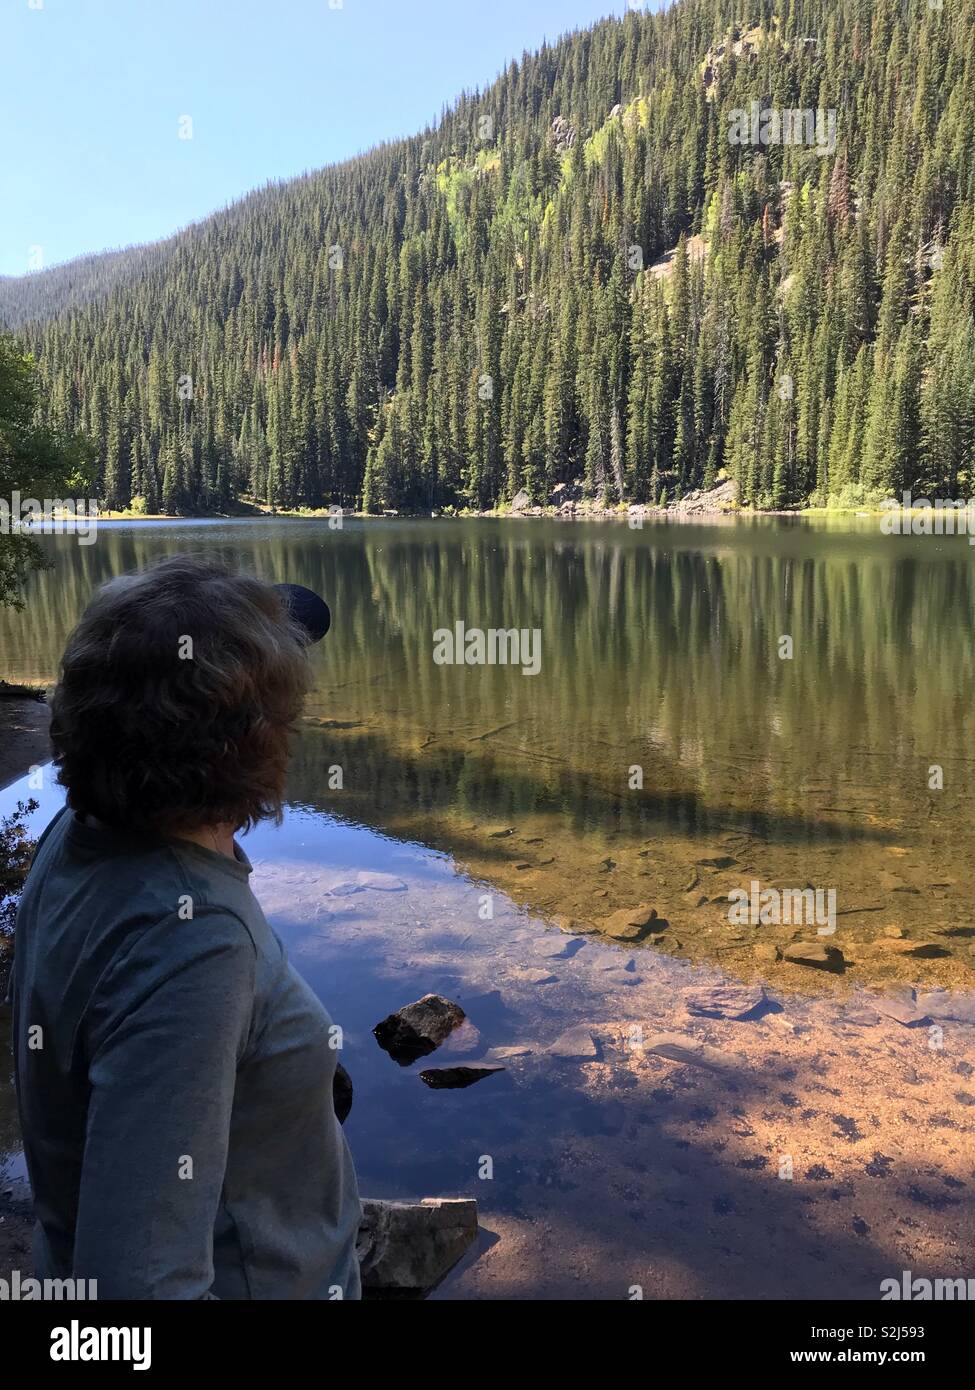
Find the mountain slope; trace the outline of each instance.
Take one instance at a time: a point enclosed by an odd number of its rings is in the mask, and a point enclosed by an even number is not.
[[[172,511],[223,506],[242,492],[278,505],[487,506],[523,490],[545,502],[556,484],[582,479],[586,494],[612,501],[670,498],[729,470],[746,502],[778,506],[831,495],[859,499],[909,487],[946,497],[968,488],[975,429],[975,0],[929,9],[928,0],[796,0],[787,6],[682,0],[668,12],[606,21],[513,64],[486,92],[463,97],[435,129],[293,182],[265,189],[121,266],[66,301],[53,282],[33,302],[52,315],[21,324],[20,332],[38,356],[52,421],[91,432],[103,456],[102,498]],[[5,283],[0,301],[24,314],[25,288]]]

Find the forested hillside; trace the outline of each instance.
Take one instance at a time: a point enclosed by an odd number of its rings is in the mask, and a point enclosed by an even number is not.
[[[37,355],[52,425],[88,431],[99,443],[104,501],[172,511],[224,507],[242,493],[277,506],[339,504],[372,508],[488,507],[523,490],[543,504],[557,484],[583,479],[586,496],[607,502],[669,499],[729,471],[744,502],[765,507],[913,490],[937,496],[968,494],[975,430],[975,0],[783,0],[779,6],[730,0],[682,0],[664,14],[631,13],[526,56],[482,93],[464,95],[435,128],[299,180],[261,190],[144,256],[111,261],[80,288],[60,271],[0,285],[0,307]],[[786,144],[773,123],[759,143],[743,142],[741,116],[757,128],[759,109],[819,113],[800,144]]]

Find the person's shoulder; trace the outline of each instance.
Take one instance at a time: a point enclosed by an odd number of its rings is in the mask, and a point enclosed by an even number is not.
[[[84,1010],[83,1031],[88,1057],[94,1057],[104,1046],[132,1034],[132,1029],[154,1027],[165,1037],[172,1028],[202,1030],[201,1036],[229,1028],[239,1031],[242,1046],[263,996],[257,952],[248,925],[230,910],[206,905],[198,913],[173,913],[128,935],[97,980]]]
[[[72,813],[67,806],[62,806],[48,823],[34,845],[30,861],[31,869],[45,855],[54,852],[62,841],[72,818]]]
[[[195,992],[201,989],[215,997],[249,998],[260,992],[258,952],[249,925],[230,909],[207,904],[195,911],[191,906],[171,912],[152,923],[143,923],[119,944],[94,993],[98,1002],[95,1013],[111,1015],[118,1005],[131,1008],[163,988],[185,988]]]
[[[157,954],[171,963],[206,957],[238,958],[242,961],[252,961],[258,952],[252,928],[245,918],[230,906],[213,903],[195,904],[190,895],[186,895],[175,907],[152,923],[147,923],[139,935],[138,950],[143,956]]]

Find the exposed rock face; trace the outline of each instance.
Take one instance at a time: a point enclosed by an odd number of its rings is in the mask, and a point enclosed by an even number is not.
[[[416,1203],[363,1199],[363,1219],[359,1229],[357,1247],[364,1294],[420,1297],[434,1288],[457,1262],[476,1239],[478,1226],[476,1201],[472,1199],[428,1198]]]
[[[523,488],[512,497],[511,510],[516,513],[522,512],[531,507],[531,499],[528,493]]]
[[[810,942],[798,941],[786,945],[782,951],[782,958],[787,961],[842,974],[845,968],[845,962],[843,954],[839,948],[825,945],[821,942]]]
[[[563,153],[572,147],[576,139],[576,130],[565,117],[558,115],[552,121],[551,129],[554,148],[558,153]]]
[[[401,1066],[406,1066],[435,1050],[455,1028],[463,1022],[466,1016],[460,1006],[436,994],[427,994],[419,1000],[405,1006],[376,1025],[373,1032],[380,1046]]]
[[[420,1078],[431,1089],[458,1089],[470,1086],[492,1074],[505,1070],[502,1065],[472,1064],[427,1069],[420,1072]]]
[[[735,483],[729,479],[721,482],[708,491],[693,490],[672,504],[668,510],[680,513],[701,513],[725,511],[733,508],[737,500],[737,493]]]

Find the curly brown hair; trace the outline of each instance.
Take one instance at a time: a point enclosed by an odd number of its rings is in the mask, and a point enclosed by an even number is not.
[[[310,680],[301,630],[293,623],[274,587],[208,556],[185,554],[168,557],[146,570],[112,579],[98,591],[67,642],[52,703],[51,735],[59,777],[71,808],[113,827],[163,833],[224,823],[245,829],[264,819],[280,820],[290,739]]]

